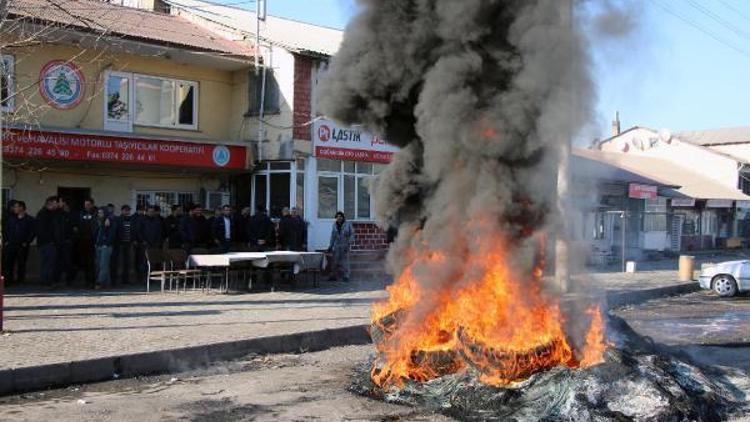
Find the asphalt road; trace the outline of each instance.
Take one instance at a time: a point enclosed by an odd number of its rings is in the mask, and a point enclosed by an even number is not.
[[[352,346],[315,353],[292,355],[260,356],[195,373],[117,381],[52,391],[0,398],[0,421],[9,422],[32,421],[136,421],[140,422],[161,421],[316,421],[447,421],[451,419],[416,409],[388,404],[355,395],[347,390],[355,365],[364,361],[373,350],[371,346]]]
[[[736,367],[742,369],[750,370],[750,296],[740,296],[732,298],[721,298],[709,291],[701,291],[687,295],[653,300],[637,306],[628,307],[617,310],[615,314],[624,318],[637,333],[652,338],[655,342],[670,346],[675,350],[687,352],[702,363]]]

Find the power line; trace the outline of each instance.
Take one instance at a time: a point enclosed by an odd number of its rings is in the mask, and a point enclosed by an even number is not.
[[[726,28],[738,35],[745,38],[750,38],[747,33],[734,25],[730,22],[720,16],[707,7],[698,3],[693,0],[687,0],[688,4],[700,12],[721,25]]]
[[[750,53],[747,51],[725,40],[709,29],[705,28],[694,21],[675,11],[663,4],[658,0],[650,0],[656,5],[669,14],[679,19],[718,42],[749,58],[750,58]]]
[[[716,0],[721,3],[726,7],[731,10],[738,15],[749,21],[750,21],[750,16],[749,16],[745,13],[730,3],[726,0]]]

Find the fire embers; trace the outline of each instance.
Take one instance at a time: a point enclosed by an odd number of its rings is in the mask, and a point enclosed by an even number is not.
[[[486,384],[500,386],[525,379],[536,373],[558,366],[576,367],[592,365],[601,362],[605,349],[603,324],[599,310],[593,307],[587,312],[592,321],[583,349],[574,354],[563,328],[562,317],[558,304],[542,294],[537,270],[524,279],[513,277],[507,269],[505,258],[499,250],[466,260],[465,278],[481,275],[479,279],[458,280],[437,288],[426,288],[415,274],[430,274],[425,271],[413,271],[415,265],[428,266],[438,264],[443,258],[432,255],[408,267],[389,290],[390,298],[374,306],[371,335],[379,353],[371,373],[373,383],[383,388],[402,387],[408,380],[422,382],[471,369],[476,372],[480,381]]]

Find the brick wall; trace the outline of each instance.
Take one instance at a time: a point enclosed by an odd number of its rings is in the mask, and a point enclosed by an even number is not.
[[[355,241],[352,250],[355,251],[365,251],[384,250],[388,249],[387,237],[386,232],[380,229],[376,224],[368,223],[358,223],[354,222],[353,226],[355,233]]]
[[[309,57],[298,55],[294,55],[294,93],[293,116],[293,123],[294,127],[293,134],[294,139],[307,140],[311,140],[311,126],[300,126],[312,119],[312,98],[311,94],[312,88],[312,75],[313,59]]]

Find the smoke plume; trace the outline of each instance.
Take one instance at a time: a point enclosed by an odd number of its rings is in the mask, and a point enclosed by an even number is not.
[[[441,269],[430,268],[429,284],[454,282],[460,264],[450,258],[472,256],[489,243],[502,240],[511,246],[511,260],[520,272],[532,271],[534,244],[532,234],[555,225],[554,211],[558,147],[572,138],[591,116],[593,89],[588,73],[589,62],[582,35],[576,30],[568,0],[359,0],[361,13],[349,24],[342,47],[332,62],[322,88],[321,108],[326,115],[346,124],[359,123],[402,148],[388,169],[383,173],[375,197],[376,212],[383,224],[399,227],[399,236],[389,255],[393,272],[399,274],[415,252],[442,251],[449,258],[441,262]]]

